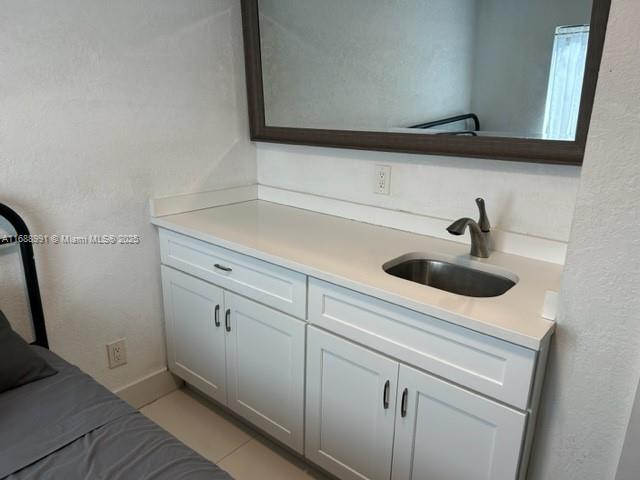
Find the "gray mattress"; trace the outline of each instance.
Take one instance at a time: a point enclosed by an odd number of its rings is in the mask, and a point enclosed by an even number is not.
[[[33,346],[59,373],[55,375],[0,394],[0,479],[22,480],[31,479],[63,480],[84,479],[156,479],[160,480],[199,479],[226,480],[231,478],[228,474],[193,451],[96,382],[92,378],[47,350]]]

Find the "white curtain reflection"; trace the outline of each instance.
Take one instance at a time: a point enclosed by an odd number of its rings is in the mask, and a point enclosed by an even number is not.
[[[575,140],[585,68],[589,34],[589,25],[558,27],[556,31],[551,65],[543,131],[544,138],[559,140]]]

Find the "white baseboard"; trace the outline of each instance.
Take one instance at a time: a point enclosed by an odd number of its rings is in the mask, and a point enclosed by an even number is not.
[[[183,381],[169,372],[166,368],[150,374],[115,391],[118,396],[137,409],[154,401],[182,387]]]

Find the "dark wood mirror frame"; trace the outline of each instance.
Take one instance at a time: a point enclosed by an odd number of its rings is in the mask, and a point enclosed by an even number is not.
[[[339,148],[479,158],[553,164],[582,165],[600,67],[610,7],[611,0],[593,0],[586,68],[576,136],[576,141],[562,141],[518,138],[454,136],[380,132],[279,127],[266,125],[263,88],[258,0],[241,0],[244,42],[246,76],[251,139],[255,141]]]

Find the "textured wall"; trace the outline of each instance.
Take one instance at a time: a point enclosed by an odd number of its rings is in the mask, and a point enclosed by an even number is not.
[[[37,246],[36,255],[53,349],[114,389],[165,366],[157,237],[149,223],[147,202],[150,197],[256,182],[255,148],[248,141],[239,1],[231,0],[38,0],[5,0],[1,1],[0,32],[0,200],[21,211],[34,233],[129,233],[143,236],[141,246]],[[0,256],[0,305],[14,321],[24,314],[23,293],[17,257],[3,250]],[[107,370],[105,344],[122,336],[128,339],[129,365],[113,370]]]
[[[382,130],[409,125],[467,112],[470,106],[475,24],[475,0],[326,0],[260,0],[262,49],[267,124],[281,126],[302,126],[312,128],[366,129]]]
[[[544,399],[543,415],[534,452],[532,479],[593,480],[610,480],[614,477],[640,373],[640,203],[640,137],[635,130],[640,117],[640,38],[638,31],[640,16],[637,0],[613,0],[611,16],[588,145],[577,202],[560,302],[559,328],[555,339]]]

